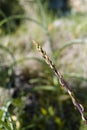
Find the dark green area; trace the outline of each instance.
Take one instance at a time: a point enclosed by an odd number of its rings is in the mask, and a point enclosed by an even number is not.
[[[23,15],[24,13],[23,7],[20,5],[18,0],[0,0],[0,21],[1,21],[9,17],[10,16],[21,14]],[[4,24],[1,28],[3,28],[5,32],[10,32],[8,33],[15,31],[18,25],[19,26],[21,22],[21,20],[19,19],[14,19],[16,20],[11,20]]]

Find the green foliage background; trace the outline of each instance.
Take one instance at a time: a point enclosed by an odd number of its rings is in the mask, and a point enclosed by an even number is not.
[[[28,15],[24,14],[24,11],[18,1],[12,0],[6,0],[4,4],[2,0],[0,2],[0,35],[1,33],[0,40],[1,38],[0,45],[0,86],[4,89],[2,95],[4,99],[5,93],[4,95],[5,90],[13,90],[13,93],[10,95],[9,100],[5,100],[3,104],[0,109],[0,129],[4,130],[30,130],[28,129],[35,130],[86,130],[86,125],[83,124],[81,117],[79,113],[75,108],[72,103],[70,98],[65,91],[61,89],[60,85],[56,77],[52,71],[49,67],[39,56],[34,56],[28,57],[28,53],[32,53],[35,52],[35,55],[38,53],[32,45],[32,41],[26,44],[30,44],[30,48],[28,51],[25,46],[26,42],[21,42],[23,43],[16,44],[14,37],[18,38],[18,36],[22,35],[23,38],[28,32],[31,36],[31,40],[34,38],[38,41],[44,46],[45,41],[49,41],[50,51],[50,56],[55,64],[56,64],[57,68],[61,70],[60,64],[61,66],[62,55],[64,56],[66,53],[66,51],[72,49],[72,46],[79,46],[81,43],[81,47],[85,45],[86,41],[85,42],[84,37],[87,32],[86,24],[87,16],[81,14],[77,15],[72,13],[72,14],[66,17],[59,18],[53,14],[53,12],[49,13],[47,9],[47,3],[43,5],[40,0],[34,1],[36,10],[37,18],[33,17],[31,18],[32,14]],[[80,74],[76,72],[72,73],[70,71],[72,65],[64,66],[64,70],[63,74],[65,79],[68,81],[74,92],[76,96],[86,109],[86,102],[87,98],[86,93],[87,90],[82,83],[86,84],[87,78]],[[39,69],[35,70],[32,74],[30,70],[25,63],[28,61],[34,61],[41,66],[41,70]],[[69,21],[72,23],[69,27],[68,23],[67,25],[54,28],[52,23],[57,19],[60,20]],[[68,32],[72,33],[73,40],[63,43],[64,37],[66,38],[66,33],[70,33]],[[28,19],[30,24],[29,29],[30,32],[27,31],[27,27],[25,27],[25,23]],[[53,45],[57,42],[56,38],[59,34],[59,42],[58,49]],[[2,36],[4,40],[8,36],[14,40],[13,41],[9,40],[9,42],[5,42],[2,40]],[[16,25],[19,25],[20,21],[23,24],[18,28],[16,28]],[[36,64],[31,65],[32,71]],[[72,59],[73,65],[74,63],[74,59]],[[72,20],[75,20],[73,25]],[[78,36],[84,36],[79,38]],[[35,25],[32,26],[33,22]],[[80,29],[78,29],[80,24]],[[31,27],[33,28],[31,32]],[[64,65],[68,62],[66,61]],[[65,71],[68,70],[68,73]],[[77,71],[77,66],[76,69]]]

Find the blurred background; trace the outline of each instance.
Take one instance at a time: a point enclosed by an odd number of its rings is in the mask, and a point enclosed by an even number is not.
[[[33,44],[32,40],[38,41],[43,48],[47,53],[63,76],[68,83],[75,95],[79,102],[84,106],[85,110],[85,114],[87,115],[87,56],[87,0],[25,0],[0,0],[0,129],[3,130],[74,130],[85,130],[87,129],[81,118],[80,114],[73,104],[69,96],[66,91],[62,89],[58,80],[56,76],[45,62]]]

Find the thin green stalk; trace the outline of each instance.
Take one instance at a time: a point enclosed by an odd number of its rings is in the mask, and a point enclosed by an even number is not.
[[[41,23],[34,19],[28,16],[24,15],[13,15],[11,16],[10,16],[1,21],[0,22],[0,26],[1,26],[11,20],[16,19],[23,19],[26,20],[24,19],[29,20],[37,24],[38,25],[45,31],[46,29]]]
[[[7,129],[5,130],[15,130],[14,125],[9,112],[8,109],[12,102],[10,99],[6,104],[6,105],[0,108],[0,110],[4,111],[3,112],[1,121],[0,121],[2,125],[3,126]],[[6,123],[3,122],[7,121],[6,122]],[[8,127],[8,125],[9,125],[9,126]]]
[[[87,78],[80,75],[81,74],[71,73],[65,73],[64,76],[69,78],[73,78],[77,79],[75,78],[82,80],[82,81],[86,81],[87,83]]]
[[[1,10],[0,9],[0,13],[5,20],[6,16],[5,13]],[[7,23],[7,27],[9,34],[10,32],[9,23],[7,21],[6,25]]]
[[[24,57],[22,58],[21,58],[17,60],[16,60],[10,65],[10,69],[17,65],[18,64],[19,64],[27,60],[35,60],[43,64],[44,64],[46,63],[42,60],[38,58],[34,57]]]
[[[48,29],[48,24],[46,18],[46,14],[43,6],[41,2],[41,0],[37,0],[37,2],[39,6],[41,14],[42,19],[42,23],[45,28],[45,32],[47,37],[50,44],[51,54],[52,59],[55,63],[54,51],[53,47],[53,43]]]
[[[87,43],[87,39],[76,39],[74,40],[73,40],[64,44],[60,49],[59,47],[59,49],[56,56],[58,56],[59,57],[62,51],[67,48],[75,44],[83,44]]]
[[[42,5],[41,0],[37,0],[37,2],[39,6],[42,19],[42,23],[45,28],[47,28],[47,23],[46,18],[45,11]]]
[[[0,44],[0,49],[1,49],[8,53],[11,57],[14,63],[15,59],[15,58],[12,52],[13,51],[11,51],[6,47],[4,45]]]
[[[12,130],[7,124],[7,123],[2,121],[1,119],[0,121],[0,130],[3,126],[4,128],[4,130]]]

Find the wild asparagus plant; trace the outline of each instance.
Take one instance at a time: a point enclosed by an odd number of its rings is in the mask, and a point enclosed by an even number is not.
[[[39,44],[39,43],[33,40],[33,42],[36,46],[36,47],[41,54],[45,61],[53,71],[57,77],[61,85],[67,92],[71,98],[74,105],[78,110],[80,112],[82,119],[86,125],[87,123],[87,117],[85,116],[84,107],[83,108],[82,103],[81,105],[75,97],[74,94],[71,89],[67,82],[65,81],[63,77],[59,71],[57,71],[56,67],[53,63],[51,59],[48,57],[46,53]]]

